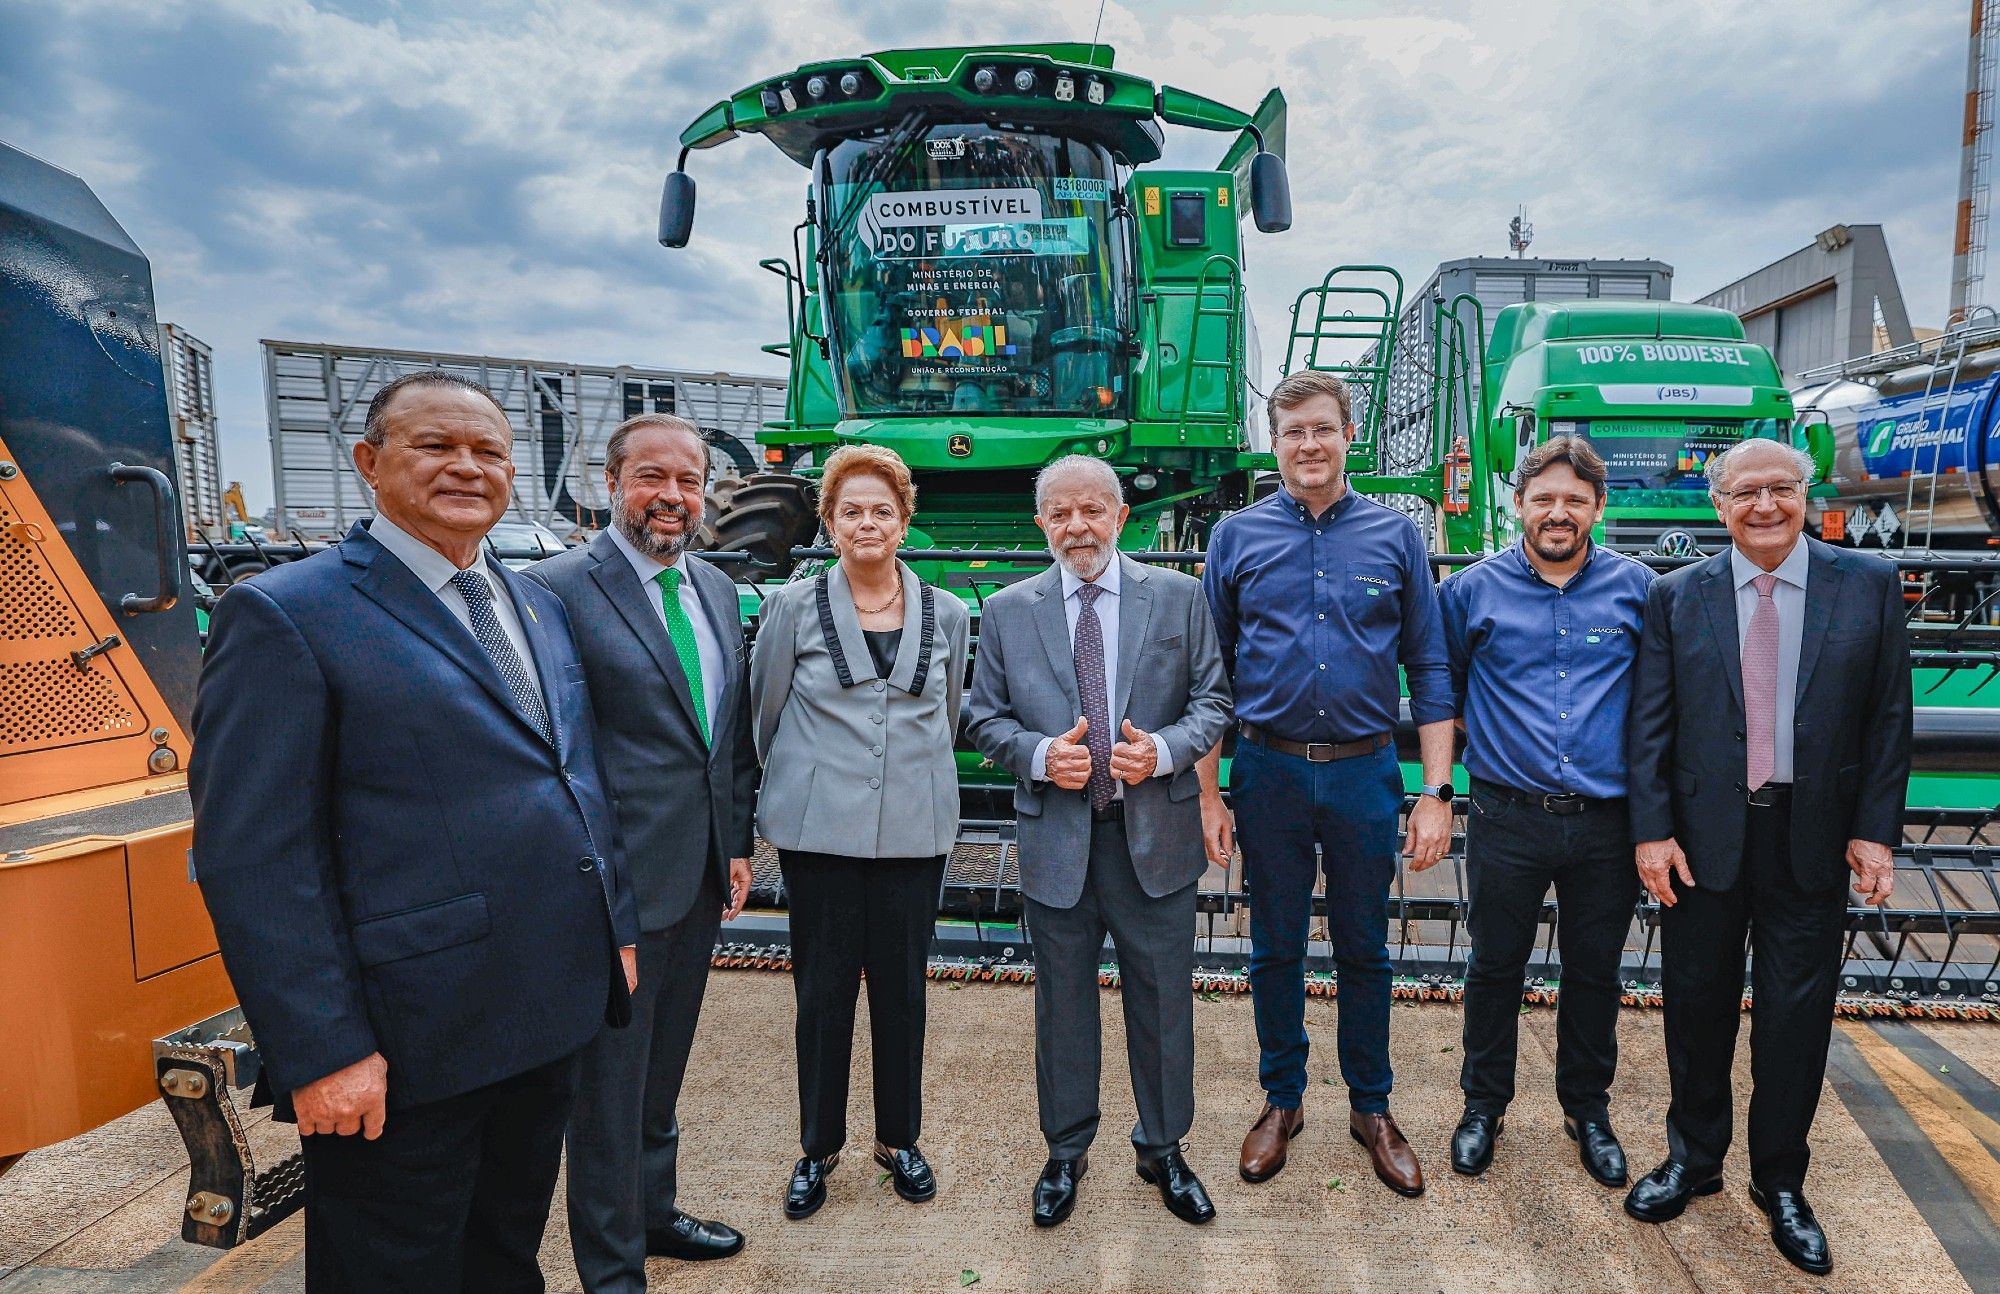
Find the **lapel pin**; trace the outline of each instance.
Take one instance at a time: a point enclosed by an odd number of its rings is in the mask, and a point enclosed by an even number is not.
[[[529,618],[534,622],[538,624],[539,620],[531,604],[525,604]]]

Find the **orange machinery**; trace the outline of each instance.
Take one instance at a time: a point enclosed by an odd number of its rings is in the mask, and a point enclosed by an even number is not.
[[[179,595],[187,567],[149,266],[140,250],[79,178],[0,143],[0,986],[0,1035],[10,1039],[14,1057],[0,1069],[0,1172],[29,1150],[74,1136],[167,1094],[194,1158],[195,1189],[183,1235],[209,1244],[233,1244],[261,1229],[274,1210],[251,1199],[257,1185],[226,1088],[253,1078],[256,1066],[188,859],[192,825],[187,779],[190,715],[201,654],[194,606]]]

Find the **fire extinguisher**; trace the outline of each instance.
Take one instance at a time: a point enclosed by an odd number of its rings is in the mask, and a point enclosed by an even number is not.
[[[1442,511],[1451,514],[1463,514],[1469,510],[1469,485],[1471,458],[1466,437],[1460,434],[1455,439],[1451,450],[1445,459],[1444,486]]]

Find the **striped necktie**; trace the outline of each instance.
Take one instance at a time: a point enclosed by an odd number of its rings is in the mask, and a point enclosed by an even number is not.
[[[669,634],[687,682],[701,737],[705,745],[712,743],[705,699],[701,660],[693,626],[678,596],[682,573],[679,566],[664,568],[655,578],[662,591],[662,605]]]
[[[450,581],[464,599],[476,638],[496,668],[518,708],[545,740],[554,745],[549,718],[541,692],[521,657],[505,633],[493,605],[493,591],[483,572],[471,568],[455,572]]]

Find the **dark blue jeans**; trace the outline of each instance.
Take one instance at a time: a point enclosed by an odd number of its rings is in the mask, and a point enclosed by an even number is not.
[[[1251,905],[1250,985],[1261,1056],[1260,1079],[1271,1106],[1297,1109],[1307,1086],[1304,963],[1315,875],[1324,864],[1330,939],[1338,978],[1338,1057],[1352,1107],[1359,1112],[1386,1112],[1393,1080],[1388,1050],[1391,976],[1387,946],[1387,897],[1396,870],[1397,826],[1404,791],[1393,745],[1369,755],[1321,763],[1279,753],[1245,740],[1237,744],[1230,782]]]

